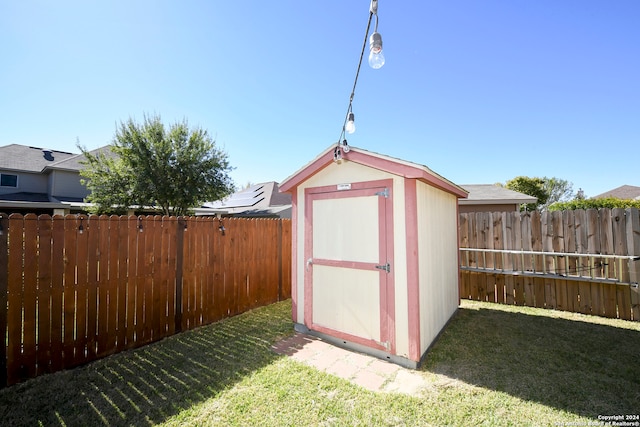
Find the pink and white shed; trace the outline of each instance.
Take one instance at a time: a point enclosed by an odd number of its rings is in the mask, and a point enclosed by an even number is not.
[[[466,191],[435,173],[425,166],[356,148],[342,154],[342,161],[334,162],[334,146],[330,146],[310,163],[281,183],[279,190],[292,193],[292,229],[293,235],[292,280],[293,320],[297,330],[319,336],[337,344],[386,359],[408,367],[418,367],[428,349],[458,307],[458,241],[457,237],[458,199],[466,197]]]

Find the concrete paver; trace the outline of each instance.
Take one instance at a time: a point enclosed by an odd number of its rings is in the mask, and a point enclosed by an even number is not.
[[[376,392],[390,392],[417,395],[429,389],[430,385],[420,372],[407,369],[395,364],[367,355],[347,350],[333,345],[319,338],[299,333],[292,336],[273,345],[273,349],[276,353],[283,354],[317,369],[348,380],[357,385]]]

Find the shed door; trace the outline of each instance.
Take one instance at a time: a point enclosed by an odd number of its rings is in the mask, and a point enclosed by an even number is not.
[[[388,246],[392,240],[391,180],[307,189],[306,200],[307,221],[305,240],[305,257],[307,262],[305,272],[305,322],[311,329],[371,347],[389,351],[393,350],[393,297],[392,264]]]

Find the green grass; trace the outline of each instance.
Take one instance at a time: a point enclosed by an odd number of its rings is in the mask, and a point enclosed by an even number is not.
[[[463,301],[462,307],[433,348],[421,373],[430,384],[428,391],[417,397],[371,392],[272,352],[271,344],[292,333],[289,302],[279,303],[169,338],[143,348],[119,354],[77,369],[44,376],[0,391],[0,424],[5,425],[65,425],[69,426],[122,425],[201,425],[222,426],[271,425],[275,426],[386,425],[551,425],[594,422],[598,415],[633,414],[640,412],[640,324],[567,313]]]

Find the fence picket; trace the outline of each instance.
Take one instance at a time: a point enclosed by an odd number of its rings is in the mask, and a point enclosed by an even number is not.
[[[138,297],[136,284],[138,255],[137,251],[138,225],[137,217],[131,216],[127,217],[128,239],[128,250],[127,291],[126,330],[126,348],[134,348],[136,345],[136,322],[138,321],[137,304]]]
[[[39,216],[37,222],[38,244],[37,252],[38,254],[38,263],[37,267],[38,275],[37,302],[37,330],[38,334],[37,357],[37,375],[50,372],[51,350],[51,316],[52,266],[52,228],[51,217],[48,215]]]
[[[640,258],[640,213],[638,209],[625,209],[626,223],[626,230],[627,248],[630,254]],[[629,274],[631,286],[630,289],[630,300],[632,319],[637,321],[640,320],[640,288],[637,286],[640,281],[640,260],[629,261]]]
[[[8,268],[1,268],[9,265],[8,237],[9,231],[9,222],[6,214],[0,213],[0,299],[0,307],[8,307]],[[7,352],[8,350],[5,344],[0,347],[0,386],[7,383]],[[7,342],[7,310],[0,310],[0,336],[5,343]]]
[[[72,367],[74,362],[75,336],[75,321],[76,311],[75,300],[76,291],[75,287],[76,279],[76,223],[75,216],[67,215],[64,219],[64,225],[65,229],[64,238],[64,259],[65,263],[64,274],[63,303],[64,318],[63,327],[63,364],[65,368]]]
[[[562,211],[562,216],[564,239],[564,248],[561,250],[567,253],[576,253],[576,229],[575,210]],[[565,305],[559,309],[572,312],[579,312],[579,284],[571,280],[565,280],[566,298]],[[568,276],[577,273],[578,266],[578,262],[576,258],[569,257],[565,261],[565,274]]]
[[[24,221],[21,215],[11,214],[8,229],[9,230],[8,249],[9,253],[7,265],[8,270],[7,293],[8,298],[7,319],[7,366],[8,382],[13,383],[18,382],[26,376],[23,370],[23,364],[21,359],[22,353],[22,301],[23,293],[22,278],[24,266],[23,265],[23,251]]]
[[[88,361],[96,359],[97,349],[97,330],[99,295],[98,297],[99,277],[99,265],[104,261],[100,255],[100,249],[99,245],[101,232],[98,217],[92,214],[87,220],[87,235],[88,239],[87,254],[87,312],[86,328],[87,344],[86,356]]]
[[[37,368],[36,364],[37,326],[37,286],[38,282],[37,271],[38,260],[37,239],[37,216],[34,214],[26,214],[24,220],[24,254],[23,303],[23,340],[22,357],[24,373],[28,377],[36,376]]]
[[[591,209],[586,211],[512,213],[473,213],[460,215],[459,243],[461,248],[478,248],[477,252],[460,251],[460,296],[472,299],[559,309],[631,320],[640,320],[640,294],[637,284],[640,274],[640,261],[606,258],[606,254],[626,257],[640,255],[640,218],[638,209]],[[481,251],[490,248],[530,252],[545,252],[545,255],[486,252]],[[554,252],[593,255],[577,257],[553,254]],[[510,271],[519,271],[526,274],[511,276]]]
[[[63,368],[63,341],[64,337],[63,332],[64,308],[63,303],[64,277],[64,266],[65,262],[64,253],[65,232],[64,227],[65,222],[63,216],[55,215],[52,219],[52,232],[51,237],[52,243],[51,260],[52,258],[51,271],[51,343],[50,348],[51,352],[50,367],[50,372],[55,372]]]
[[[109,301],[108,302],[106,325],[107,334],[106,341],[99,333],[98,338],[98,355],[105,356],[116,351],[120,337],[120,331],[118,315],[121,308],[120,295],[120,288],[118,280],[118,257],[121,250],[119,240],[120,229],[117,217],[105,216],[100,217],[101,227],[106,230],[105,240],[108,240],[108,246],[104,249],[109,265],[105,269]]]

